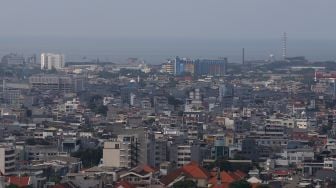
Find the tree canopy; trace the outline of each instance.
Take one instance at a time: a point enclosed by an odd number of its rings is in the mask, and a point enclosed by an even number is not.
[[[185,181],[180,181],[174,184],[173,187],[174,188],[197,188],[197,185],[194,181],[190,180],[183,180]]]
[[[252,185],[248,182],[244,180],[238,180],[240,181],[236,181],[230,184],[229,187],[230,188],[252,188]]]

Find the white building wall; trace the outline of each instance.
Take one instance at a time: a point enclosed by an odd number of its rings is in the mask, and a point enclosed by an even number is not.
[[[60,54],[44,53],[42,53],[41,56],[41,69],[45,69],[50,70],[54,68],[56,69],[60,69],[64,67],[64,55]]]

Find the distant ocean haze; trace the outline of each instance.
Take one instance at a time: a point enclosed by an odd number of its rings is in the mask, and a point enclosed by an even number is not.
[[[67,61],[89,61],[98,59],[101,61],[109,61],[117,63],[122,63],[127,62],[127,58],[133,57],[142,59],[151,64],[159,64],[164,62],[169,58],[173,58],[176,56],[194,58],[210,58],[227,57],[230,63],[240,63],[242,58],[242,48],[245,48],[245,60],[264,60],[269,59],[270,54],[274,55],[275,59],[281,59],[282,51],[282,43],[281,38],[269,39],[197,39],[173,38],[161,39],[136,39],[124,38],[114,39],[92,38],[56,38],[22,37],[20,38],[0,38],[0,56],[13,52],[24,55],[26,57],[34,54],[38,55],[43,52],[63,53]],[[287,56],[305,56],[312,61],[317,61],[336,60],[336,41],[330,40],[296,40],[288,39],[287,44]]]

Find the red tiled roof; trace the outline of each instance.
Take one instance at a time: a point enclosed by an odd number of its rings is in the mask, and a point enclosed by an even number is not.
[[[235,181],[237,181],[242,179],[247,176],[246,175],[245,173],[237,171],[233,172],[229,172],[224,171],[220,172],[221,180],[220,184],[218,184],[217,176],[212,177],[209,181],[209,183],[210,183],[216,187],[217,185],[217,188],[228,187],[229,187],[229,184]],[[221,186],[223,187],[220,187]]]
[[[202,167],[197,164],[198,163],[192,162],[188,164],[187,164],[182,167],[183,172],[187,173],[189,175],[193,178],[198,179],[207,179],[212,176],[211,175],[211,174]]]
[[[182,168],[180,168],[176,170],[161,178],[160,181],[162,183],[165,185],[167,185],[174,181],[177,178],[181,175],[183,174],[183,172]]]
[[[25,187],[29,185],[30,183],[30,177],[28,176],[23,177],[15,176],[9,176],[7,180],[9,184],[11,184],[15,185],[19,187]]]
[[[144,171],[148,173],[155,172],[156,170],[150,166],[148,165],[144,165],[143,168]]]
[[[199,163],[194,162],[190,162],[192,163],[187,164],[180,168],[172,172],[160,179],[160,183],[161,182],[165,185],[167,185],[174,181],[174,180],[182,175],[184,175],[191,178],[198,179],[207,179],[211,177],[211,174],[202,167],[197,164]]]
[[[258,183],[254,183],[250,185],[252,185],[252,188],[257,188],[262,184]]]
[[[153,173],[159,170],[151,167],[152,166],[146,165],[139,165],[134,168],[129,171],[142,175],[145,175],[151,173]]]
[[[238,175],[239,177],[244,178],[248,175],[244,172],[240,170],[236,170],[234,173]]]
[[[151,173],[157,171],[157,170],[148,165],[138,165],[138,166],[132,169],[131,171],[138,172],[138,173],[142,172],[147,173]]]
[[[272,174],[277,175],[289,175],[290,173],[290,171],[288,170],[274,170],[272,173]]]

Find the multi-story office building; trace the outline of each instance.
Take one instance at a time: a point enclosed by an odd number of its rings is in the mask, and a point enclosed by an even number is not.
[[[3,56],[2,60],[1,61],[2,63],[10,65],[21,65],[25,63],[25,61],[24,57],[17,54],[11,53],[10,54]]]
[[[228,149],[229,148],[225,146],[225,139],[224,135],[216,135],[214,139],[214,146],[212,150],[212,155],[213,159],[217,160],[219,159],[228,158],[228,153],[229,155]]]
[[[24,147],[24,158],[27,160],[45,160],[49,157],[65,154],[67,153],[59,152],[59,148],[55,145],[29,145]]]
[[[4,145],[0,145],[0,170],[3,174],[8,175],[15,171],[15,159],[16,157],[15,150],[14,146],[5,144]]]
[[[23,99],[21,92],[21,90],[13,88],[4,88],[3,91],[3,98],[5,103],[7,104],[14,105],[18,105],[22,103]]]
[[[175,60],[169,60],[168,62],[163,64],[162,67],[162,72],[170,74],[174,74],[175,72]]]
[[[155,139],[154,146],[154,163],[155,167],[159,167],[161,163],[162,163],[168,160],[167,142],[167,140],[165,139]]]
[[[63,138],[62,143],[62,151],[65,152],[70,153],[78,151],[80,146],[80,140],[75,137],[65,137],[67,138]]]
[[[222,76],[225,74],[226,70],[227,58],[222,58],[224,59],[208,59],[196,60],[195,63],[195,74],[198,75],[205,75],[218,76]]]
[[[85,78],[81,76],[69,75],[46,75],[38,74],[40,75],[35,75],[30,77],[29,80],[29,84],[30,84],[32,88],[42,90],[52,90],[68,92],[74,92],[81,91],[85,90],[85,85],[86,80]]]
[[[221,101],[225,98],[229,98],[234,96],[234,89],[233,85],[229,84],[221,84],[219,87],[219,100]]]
[[[153,151],[153,143],[154,145],[153,136],[145,129],[147,128],[142,127],[134,128],[136,127],[126,129],[120,126],[113,126],[110,130],[114,132],[117,135],[119,135],[117,139],[112,140],[112,141],[125,142],[131,142],[133,147],[132,152],[134,153],[133,157],[136,158],[134,161],[137,161],[138,164],[147,164],[152,166],[156,165],[154,163],[153,156],[154,158]],[[131,139],[122,139],[122,137],[134,137],[133,142],[131,141],[126,141]]]
[[[184,58],[182,59],[178,57],[175,57],[177,58],[173,61],[175,66],[174,67],[174,74],[177,75],[181,75],[184,73],[189,73],[194,74],[200,76],[205,75],[216,76],[220,76],[224,75],[226,71],[227,59],[228,58],[216,59],[202,59],[192,60]]]
[[[200,158],[201,156],[200,152],[200,148],[199,144],[191,143],[190,144],[182,145],[178,145],[177,148],[177,163],[178,167],[182,167],[182,166],[191,162],[192,161],[200,162]]]
[[[64,62],[64,55],[60,54],[46,53],[42,53],[41,56],[41,69],[42,69],[46,70],[57,69],[57,70],[63,68],[65,63]]]
[[[180,59],[182,58],[176,57],[174,61],[174,65],[175,65],[174,67],[175,75],[180,75],[184,73],[192,73],[193,75],[194,71],[194,61],[186,58]]]
[[[113,141],[108,141],[104,143],[103,156],[103,165],[108,167],[123,168],[130,168],[136,166],[138,163],[138,155],[139,157],[138,148],[138,137],[135,135],[119,135],[118,138],[111,140]]]
[[[310,161],[314,159],[314,152],[312,148],[297,148],[293,149],[286,149],[282,154],[283,157],[288,160],[288,163],[291,164],[302,165],[303,162],[311,160]]]
[[[183,73],[184,71],[184,62],[178,57],[176,57],[174,61],[174,73],[175,75],[179,75]]]

